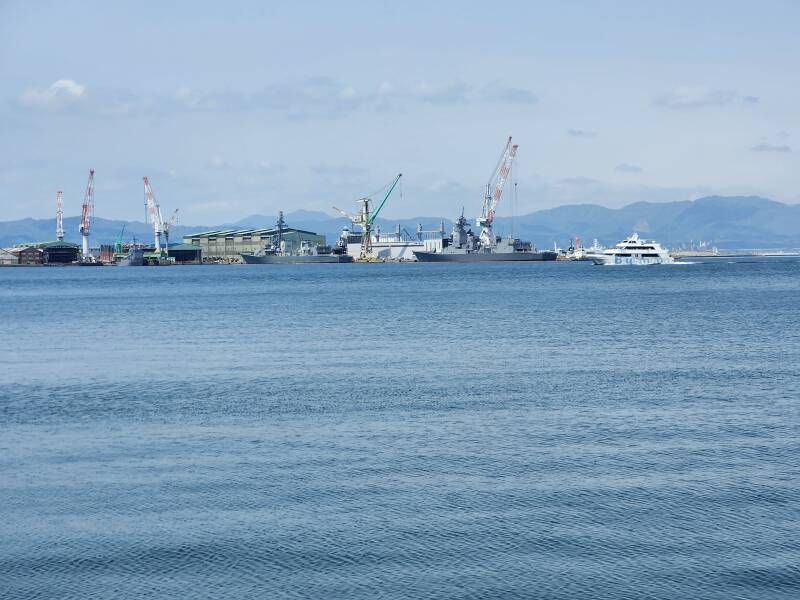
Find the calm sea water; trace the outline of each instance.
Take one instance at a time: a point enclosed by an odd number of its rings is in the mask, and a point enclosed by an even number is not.
[[[793,259],[720,261],[649,268],[603,268],[588,264],[251,266],[247,267],[0,269],[0,598],[717,598],[796,598],[800,596],[800,262]]]

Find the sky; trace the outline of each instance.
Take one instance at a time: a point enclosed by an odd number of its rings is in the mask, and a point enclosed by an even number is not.
[[[333,213],[331,205],[355,209],[355,200],[381,188],[402,171],[402,188],[387,202],[384,217],[445,216],[479,212],[483,191],[509,134],[519,146],[513,177],[518,184],[517,214],[584,201],[616,208],[635,201],[675,201],[710,195],[758,195],[799,204],[800,140],[800,1],[714,1],[404,2],[128,2],[0,0],[0,220],[54,216],[56,191],[63,190],[66,216],[79,214],[89,168],[95,170],[96,216],[143,220],[142,175],[147,175],[165,214],[178,207],[181,224],[225,224],[247,216],[305,209]],[[512,210],[508,192],[497,213]]]

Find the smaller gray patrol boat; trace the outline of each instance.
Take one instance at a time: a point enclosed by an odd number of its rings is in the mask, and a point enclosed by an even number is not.
[[[247,264],[302,264],[325,263],[348,263],[353,262],[353,258],[346,254],[346,245],[338,241],[336,246],[319,245],[304,241],[300,243],[299,248],[283,239],[283,233],[286,229],[282,211],[280,211],[276,227],[277,233],[274,240],[264,248],[254,254],[241,254],[242,260]]]

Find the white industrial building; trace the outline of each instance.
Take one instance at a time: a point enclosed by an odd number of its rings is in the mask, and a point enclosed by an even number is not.
[[[381,260],[416,261],[413,251],[441,252],[443,245],[444,225],[438,230],[424,231],[420,224],[414,234],[405,231],[398,225],[395,231],[391,233],[381,233],[379,226],[371,235],[371,249],[370,256],[375,259]],[[361,233],[351,233],[347,234],[347,253],[351,256],[358,257],[360,253],[363,239]]]

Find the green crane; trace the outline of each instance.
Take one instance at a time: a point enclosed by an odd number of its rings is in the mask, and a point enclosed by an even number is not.
[[[370,225],[372,224],[385,204],[387,200],[398,183],[402,177],[402,173],[399,173],[393,181],[380,204],[370,215],[368,221]]]
[[[370,209],[370,198],[364,198],[361,200],[362,204],[362,209],[360,214],[352,221],[362,227],[362,244],[359,259],[360,261],[369,260],[371,248],[371,233],[372,225],[388,199],[402,177],[402,172],[396,176],[382,200],[376,209],[372,211]]]
[[[122,253],[122,240],[124,233],[125,229],[125,225],[123,225],[122,229],[118,237],[115,242],[114,247],[114,253],[118,255]]]

